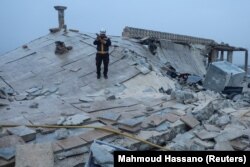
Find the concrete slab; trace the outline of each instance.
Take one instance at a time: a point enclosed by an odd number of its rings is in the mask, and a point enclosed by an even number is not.
[[[120,118],[121,114],[116,113],[112,113],[110,112],[108,113],[103,114],[99,116],[98,117],[98,118],[111,121],[115,122]]]
[[[81,137],[73,136],[75,137],[70,137],[66,139],[60,140],[59,139],[56,143],[65,150],[69,150],[75,148],[83,146],[88,143],[80,138]]]
[[[45,144],[29,144],[21,145],[17,146],[16,151],[16,163],[15,167],[22,167],[26,166],[39,167],[54,167],[54,159],[53,152],[51,144],[43,143]]]
[[[196,136],[200,138],[201,140],[205,140],[212,139],[218,136],[220,133],[216,132],[211,132],[204,130],[199,131],[201,132],[194,132]]]
[[[206,130],[212,132],[220,132],[221,130],[221,129],[213,125],[209,124],[205,124],[203,125]]]
[[[126,119],[118,121],[118,124],[125,125],[125,126],[134,127],[140,124],[141,124],[142,121],[141,120],[133,119]]]
[[[248,143],[245,143],[240,140],[232,140],[234,141],[230,141],[231,146],[236,150],[243,151],[248,147]]]
[[[26,142],[33,140],[36,138],[36,131],[35,131],[30,128],[23,126],[18,126],[20,127],[9,128],[7,129],[10,134],[14,134],[19,136],[23,138],[22,139]]]
[[[186,116],[182,116],[181,119],[182,121],[190,127],[193,128],[198,125],[200,124],[200,122],[192,116],[188,115],[184,115]]]
[[[23,139],[21,137],[14,135],[8,135],[10,136],[5,136],[0,138],[0,148],[3,148],[10,147],[18,145],[23,144],[25,143]]]
[[[209,141],[205,141],[198,139],[200,138],[196,138],[192,140],[194,141],[194,143],[204,147],[207,149],[211,149],[214,148],[215,144],[214,142]]]
[[[81,135],[79,135],[80,138],[89,143],[90,142],[94,141],[96,139],[100,139],[98,140],[103,139],[104,139],[104,138],[112,136],[113,134],[109,132],[97,130],[91,130],[93,131],[89,131]]]
[[[6,148],[0,148],[0,157],[6,160],[8,160],[12,159],[15,155],[16,149],[13,147],[8,147]]]
[[[214,148],[214,150],[219,151],[234,151],[233,147],[231,145],[228,141],[223,141],[225,142],[217,142]]]
[[[168,113],[162,117],[167,118],[165,119],[169,121],[169,122],[173,123],[180,119],[181,118],[177,115],[170,113]]]

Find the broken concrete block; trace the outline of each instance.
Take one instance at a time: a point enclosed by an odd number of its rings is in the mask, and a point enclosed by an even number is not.
[[[56,139],[60,140],[63,139],[67,138],[69,135],[69,131],[67,129],[63,128],[56,130],[55,133]]]
[[[32,144],[18,145],[16,149],[16,162],[15,167],[22,167],[26,166],[35,167],[54,167],[54,158],[53,154],[52,145],[50,144],[45,143],[41,144]]]
[[[214,150],[219,151],[234,151],[233,147],[231,145],[228,141],[224,141],[222,142],[217,142],[214,148]]]
[[[216,137],[221,133],[213,132],[209,132],[205,130],[201,130],[200,132],[193,132],[197,135],[196,136],[203,140],[204,140],[212,139]]]
[[[195,141],[193,142],[199,145],[202,146],[207,149],[212,149],[213,147],[214,149],[215,143],[210,141],[205,141],[198,139],[200,138],[196,138],[192,140]]]
[[[142,65],[137,65],[136,67],[141,73],[145,75],[149,73],[150,71],[148,68]]]
[[[235,139],[237,140],[230,141],[231,146],[236,150],[243,151],[247,148],[249,144],[247,143],[245,143],[238,139],[239,140]]]
[[[94,159],[95,163],[102,166],[113,165],[114,161],[113,159],[113,155],[105,148],[101,145],[96,143],[93,143],[90,148],[92,155]]]
[[[192,116],[190,115],[186,115],[184,116],[183,117],[182,115],[181,120],[190,127],[193,128],[198,125],[200,124],[200,122]]]
[[[16,150],[15,147],[7,147],[5,148],[0,148],[0,157],[6,160],[8,160],[12,159],[15,155]]]
[[[220,132],[221,129],[213,125],[209,124],[205,124],[203,125],[206,130],[212,132]]]
[[[79,125],[90,119],[89,115],[87,114],[76,114],[76,115],[68,117],[64,123],[62,124],[65,125]]]
[[[13,134],[19,136],[26,142],[33,140],[36,138],[36,131],[33,130],[27,127],[23,126],[18,126],[20,127],[9,128],[7,129],[10,134]]]
[[[115,100],[116,99],[115,95],[112,95],[106,98],[108,99],[105,100]]]
[[[178,90],[174,91],[172,91],[171,94],[171,99],[176,99],[177,102],[185,104],[193,103],[193,102],[197,101],[197,100],[192,93],[193,92]]]
[[[243,80],[245,75],[245,71],[235,65],[230,63],[226,61],[220,61],[218,62],[214,62],[211,64],[210,65],[207,71],[204,82],[203,81],[203,86],[207,89],[213,90],[219,92],[223,91],[226,86],[233,86],[235,87],[242,86],[241,83]]]
[[[15,100],[18,101],[26,100],[27,94],[23,93],[25,94],[20,94],[15,96]]]
[[[216,125],[220,126],[220,127],[228,124],[229,122],[230,124],[230,120],[231,120],[229,116],[230,115],[224,115],[218,118],[217,119],[215,122]]]
[[[212,102],[208,101],[209,102],[204,103],[197,107],[192,111],[192,113],[197,120],[201,121],[209,119],[214,113],[215,110],[213,106]]]
[[[177,121],[171,124],[170,125],[171,130],[172,129],[177,133],[182,133],[186,131],[186,126],[184,122],[180,120],[177,120]]]

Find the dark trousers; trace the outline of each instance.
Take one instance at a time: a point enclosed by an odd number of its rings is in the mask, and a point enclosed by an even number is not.
[[[108,70],[109,58],[109,54],[104,54],[106,55],[100,54],[96,54],[96,61],[97,75],[100,75],[101,73],[101,65],[103,61],[104,67],[104,73],[103,71],[104,76],[107,76]]]

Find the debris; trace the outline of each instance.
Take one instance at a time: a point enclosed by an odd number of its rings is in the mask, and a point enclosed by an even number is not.
[[[121,114],[115,113],[109,112],[111,113],[106,113],[98,117],[101,119],[102,119],[115,122],[120,118]]]
[[[61,128],[55,131],[56,139],[60,140],[63,139],[67,138],[69,135],[69,131],[68,130],[64,128]]]
[[[201,140],[205,140],[212,139],[218,136],[220,133],[216,132],[209,132],[205,130],[202,130],[198,132],[194,132],[198,138],[199,137]]]
[[[202,125],[204,126],[207,131],[214,132],[220,132],[220,128],[217,127],[213,125],[207,124]]]
[[[214,148],[216,151],[234,151],[233,147],[231,145],[228,141],[225,141],[221,142],[217,142]]]
[[[0,148],[0,157],[6,160],[8,160],[12,159],[15,155],[16,150],[15,149],[14,147],[9,147],[5,148]]]
[[[107,100],[115,100],[116,99],[115,95],[110,95],[112,96],[107,97]]]
[[[171,94],[171,99],[176,99],[177,102],[185,104],[192,103],[198,100],[198,99],[194,97],[194,96],[191,92],[179,90],[175,90],[177,91],[172,91]]]
[[[51,33],[55,33],[60,31],[60,29],[58,28],[52,28],[50,29],[49,29]]]
[[[79,98],[79,101],[86,103],[95,101],[91,98],[84,96],[83,96]]]
[[[7,106],[11,103],[6,99],[1,99],[0,97],[0,107],[3,106]]]
[[[239,87],[243,86],[241,84],[243,80],[246,72],[238,67],[237,66],[225,61],[221,61],[217,62],[211,63],[206,74],[205,79],[203,85],[206,89],[214,90],[215,91],[220,92],[224,90],[226,86],[235,87]]]
[[[219,126],[220,127],[228,124],[229,122],[230,124],[230,119],[229,115],[224,115],[220,117],[215,121],[215,124]]]
[[[16,161],[15,166],[18,167],[22,167],[26,166],[35,167],[43,166],[50,167],[54,167],[54,158],[53,154],[52,145],[50,144],[44,143],[42,144],[32,144],[18,145],[16,149],[16,155],[15,159]]]
[[[36,137],[36,131],[33,130],[27,127],[23,126],[19,126],[17,127],[9,128],[7,129],[10,134],[14,134],[21,137],[25,142],[27,142],[35,139]]]
[[[137,65],[136,67],[141,73],[145,75],[149,73],[150,71],[148,68],[142,65]]]
[[[68,117],[64,123],[63,121],[63,125],[79,125],[90,119],[90,117],[86,114],[76,114],[76,115]]]
[[[65,42],[60,41],[56,41],[55,43],[56,45],[55,54],[60,54],[61,55],[67,53],[68,51],[73,49],[73,47],[72,46],[68,46],[66,47],[64,43]]]
[[[34,102],[28,107],[33,108],[38,108],[39,104],[40,103]]]
[[[29,47],[27,45],[23,45],[22,47],[23,49],[27,49]]]
[[[202,85],[202,80],[203,78],[199,76],[195,75],[188,75],[187,81],[186,79],[187,84],[191,85],[196,84]]]
[[[87,167],[98,166],[108,167],[109,166],[113,166],[114,162],[113,153],[115,151],[128,151],[128,149],[114,145],[108,144],[108,143],[96,140],[95,140],[93,144],[92,144],[90,148],[90,152],[88,161],[85,166]]]
[[[182,116],[180,119],[186,124],[190,127],[193,128],[201,123],[192,116],[190,115],[184,115],[186,116]]]
[[[26,100],[27,96],[27,94],[23,93],[25,94],[20,94],[15,96],[15,100],[17,101],[21,101]]]

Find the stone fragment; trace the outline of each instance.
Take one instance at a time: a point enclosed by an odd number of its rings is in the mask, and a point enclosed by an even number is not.
[[[110,113],[106,113],[98,117],[101,119],[107,120],[115,122],[120,118],[121,114],[109,112]]]
[[[57,144],[63,148],[64,150],[68,150],[79,147],[84,146],[86,143],[87,142],[83,140],[79,137],[75,136],[71,137],[61,140],[59,140],[58,139]]]
[[[91,98],[84,96],[83,96],[79,98],[79,101],[86,103],[87,103],[95,101]]]
[[[96,143],[93,143],[90,148],[91,151],[94,159],[95,163],[103,166],[107,166],[109,163],[109,165],[113,165],[114,161],[113,159],[113,155],[104,147],[103,146]]]
[[[7,129],[10,134],[13,134],[19,136],[26,142],[33,140],[36,138],[36,131],[33,130],[27,127],[23,126],[18,126],[20,127],[9,128]]]
[[[245,143],[240,140],[232,140],[234,141],[230,141],[231,146],[236,150],[242,151],[246,149],[247,148],[249,144],[247,143]]]
[[[168,113],[162,117],[167,118],[165,119],[169,121],[169,122],[173,123],[180,119],[181,118],[177,115],[170,113]]]
[[[228,141],[224,141],[222,142],[217,142],[214,148],[214,150],[219,151],[234,151],[233,147],[231,145]]]
[[[28,107],[33,108],[38,108],[39,104],[36,102],[34,102]]]
[[[209,124],[205,124],[203,125],[206,130],[212,132],[220,132],[221,129],[213,125]]]
[[[79,135],[79,137],[87,142],[91,142],[97,139],[103,139],[111,136],[114,134],[105,131],[95,130],[91,130],[93,131],[89,131],[81,135]]]
[[[8,147],[4,148],[0,148],[0,157],[6,160],[8,160],[12,159],[15,155],[15,154],[16,151],[14,147]]]
[[[198,138],[199,137],[201,140],[205,140],[212,139],[218,136],[220,134],[216,132],[209,132],[205,130],[201,130],[200,132],[194,132]]]
[[[79,125],[90,119],[89,115],[87,114],[76,114],[76,115],[68,117],[64,123],[62,124],[65,125]]]
[[[200,124],[200,122],[192,116],[190,115],[186,115],[184,116],[183,117],[182,115],[181,120],[190,127],[193,128],[198,125]]]
[[[193,142],[204,147],[207,149],[211,149],[214,148],[215,144],[214,142],[209,141],[205,141],[198,139],[200,138],[196,138],[192,140],[195,141]]]
[[[63,128],[56,130],[55,133],[56,139],[60,140],[63,139],[67,138],[69,135],[69,131],[67,129]]]
[[[220,117],[215,121],[215,122],[216,125],[220,126],[220,127],[228,124],[229,122],[230,124],[230,119],[229,115],[224,115]]]

